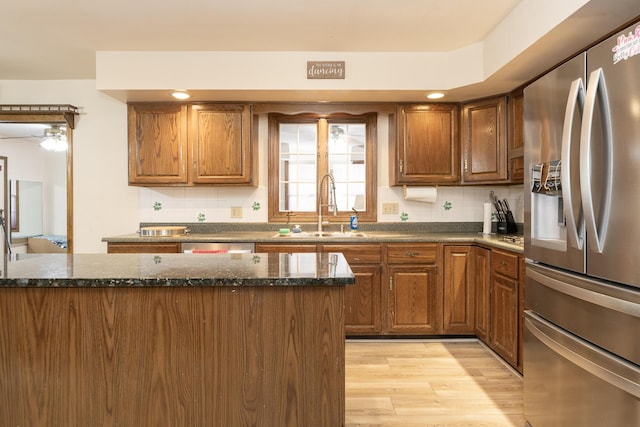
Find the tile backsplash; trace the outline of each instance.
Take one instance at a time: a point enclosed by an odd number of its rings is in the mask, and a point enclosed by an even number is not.
[[[267,203],[268,191],[266,187],[174,187],[170,188],[140,188],[140,222],[268,222]],[[446,186],[438,186],[436,202],[430,203],[404,200],[402,187],[378,187],[378,222],[481,222],[483,214],[483,202],[489,202],[489,192],[493,190],[499,199],[507,198],[517,223],[523,223],[523,185],[511,186],[450,187]],[[398,214],[382,214],[381,204],[390,202],[398,202]]]

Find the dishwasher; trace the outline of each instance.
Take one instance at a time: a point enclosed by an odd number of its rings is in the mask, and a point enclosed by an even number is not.
[[[253,253],[255,250],[255,245],[252,243],[197,243],[182,243],[182,249],[184,254],[210,254],[233,253]]]

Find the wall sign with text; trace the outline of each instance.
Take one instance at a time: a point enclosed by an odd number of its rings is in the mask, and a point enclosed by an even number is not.
[[[307,79],[345,79],[345,61],[307,61]]]

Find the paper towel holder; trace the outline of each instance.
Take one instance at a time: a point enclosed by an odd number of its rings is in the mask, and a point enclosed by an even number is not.
[[[404,184],[402,187],[402,192],[404,200],[421,202],[436,203],[437,197],[438,185],[431,185],[427,186],[419,185],[409,185]],[[420,190],[428,192],[425,194],[420,194]],[[413,193],[410,195],[409,193]]]

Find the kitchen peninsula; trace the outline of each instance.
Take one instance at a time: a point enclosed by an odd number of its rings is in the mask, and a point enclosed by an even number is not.
[[[344,424],[344,287],[354,283],[354,275],[341,254],[249,254],[131,254],[19,255],[5,260],[0,280],[0,373],[1,425],[43,426],[48,425],[226,426],[243,425],[266,426],[338,426]]]

